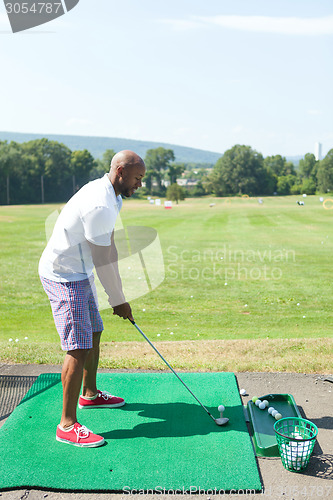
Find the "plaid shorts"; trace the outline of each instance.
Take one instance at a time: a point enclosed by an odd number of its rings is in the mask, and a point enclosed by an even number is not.
[[[62,350],[69,351],[80,349],[91,349],[93,345],[93,333],[103,331],[103,322],[98,309],[97,294],[93,275],[88,279],[72,282],[58,282],[40,277],[43,287],[49,298],[56,328],[60,337]]]

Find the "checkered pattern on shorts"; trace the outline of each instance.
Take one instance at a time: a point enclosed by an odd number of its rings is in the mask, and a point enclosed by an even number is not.
[[[61,346],[64,351],[70,351],[78,349],[90,349],[93,345],[93,333],[103,331],[103,322],[98,309],[96,288],[93,275],[91,278],[73,282],[58,282],[40,277],[43,287],[49,298],[56,328],[59,334],[61,341]]]

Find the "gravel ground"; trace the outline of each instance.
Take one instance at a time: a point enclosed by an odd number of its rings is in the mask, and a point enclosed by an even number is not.
[[[239,387],[247,389],[248,396],[243,397],[244,404],[254,395],[258,396],[270,393],[289,393],[293,395],[302,416],[316,424],[319,430],[317,441],[307,469],[300,473],[288,472],[282,465],[280,458],[266,458],[258,457],[258,464],[264,489],[262,494],[248,494],[244,491],[226,494],[195,494],[195,498],[199,500],[215,498],[220,499],[228,498],[257,499],[262,497],[274,500],[281,499],[285,500],[300,499],[333,499],[333,377],[328,375],[313,375],[289,373],[247,373],[236,373]],[[151,498],[153,495],[95,493],[70,493],[33,490],[14,490],[0,492],[1,500],[17,500],[21,499],[38,500],[45,498],[49,500],[116,500],[140,498],[145,499]],[[0,375],[7,375],[25,377],[29,379],[17,379],[26,382],[21,384],[21,392],[18,396],[20,400],[27,390],[27,384],[33,384],[34,378],[42,373],[61,372],[61,366],[37,365],[0,365]],[[0,426],[5,422],[6,409],[2,408],[0,419]],[[2,394],[3,400],[6,405],[10,405],[11,395]],[[170,495],[157,494],[158,498],[165,500],[170,499]],[[99,370],[104,373],[112,370]],[[20,401],[13,401],[14,406]],[[8,414],[12,408],[7,408]]]

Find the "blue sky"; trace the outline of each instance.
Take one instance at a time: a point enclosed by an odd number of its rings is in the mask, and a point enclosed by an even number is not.
[[[333,147],[333,5],[331,0],[243,0],[200,0],[121,0],[81,0],[75,8],[57,20],[25,32],[12,34],[3,3],[0,8],[1,93],[0,130],[24,132],[106,136],[174,143],[223,153],[235,144],[250,145],[265,156],[274,154],[299,155],[314,151],[315,141],[322,142],[324,155]]]

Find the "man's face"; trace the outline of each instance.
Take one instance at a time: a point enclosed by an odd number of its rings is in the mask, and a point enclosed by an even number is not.
[[[131,197],[134,193],[142,184],[142,179],[144,176],[146,171],[144,165],[138,164],[140,165],[134,165],[129,168],[123,168],[121,172],[121,176],[119,179],[120,188],[121,188],[120,194],[126,197]]]

